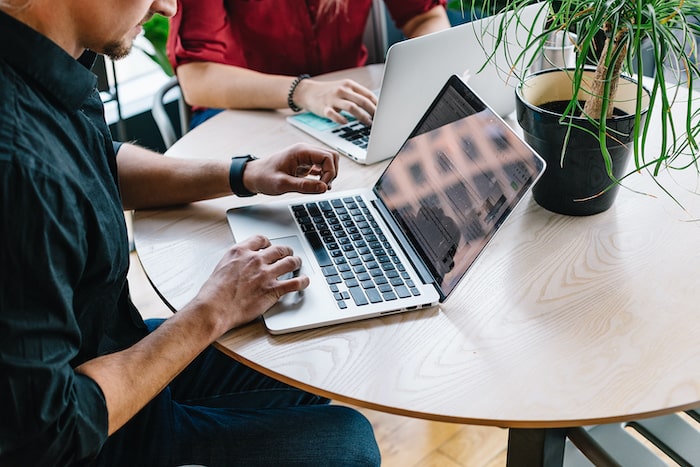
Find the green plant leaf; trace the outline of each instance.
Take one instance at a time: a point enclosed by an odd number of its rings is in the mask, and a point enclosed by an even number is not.
[[[152,18],[143,25],[144,37],[151,43],[154,52],[147,51],[141,48],[142,51],[161,67],[162,70],[169,76],[173,76],[174,72],[167,56],[166,48],[169,29],[169,19],[156,13]]]

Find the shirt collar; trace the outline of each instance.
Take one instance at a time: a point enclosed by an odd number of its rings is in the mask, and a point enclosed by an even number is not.
[[[43,88],[69,110],[78,110],[95,89],[97,82],[96,76],[88,70],[96,55],[92,52],[86,52],[80,59],[76,60],[51,40],[0,10],[0,59],[12,66],[18,73],[33,81],[35,85]]]

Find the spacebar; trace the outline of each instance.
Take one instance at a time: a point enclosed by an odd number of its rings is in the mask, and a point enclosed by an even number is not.
[[[333,264],[324,247],[320,237],[317,232],[313,231],[305,233],[306,238],[310,244],[312,248],[318,262],[321,267],[329,266]]]

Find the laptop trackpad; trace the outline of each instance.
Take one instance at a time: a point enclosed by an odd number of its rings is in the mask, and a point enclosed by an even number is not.
[[[302,291],[289,293],[281,297],[277,303],[263,315],[267,327],[273,332],[277,329],[284,329],[295,325],[304,327],[304,324],[310,324],[319,319],[316,313],[326,313],[330,306],[335,307],[335,303],[327,288],[324,277],[316,272],[307,256],[299,238],[296,235],[270,239],[272,245],[282,245],[289,246],[294,251],[294,255],[299,256],[303,262],[299,271],[281,276],[280,278],[290,277],[294,274],[304,274],[310,277],[311,282],[308,288]]]

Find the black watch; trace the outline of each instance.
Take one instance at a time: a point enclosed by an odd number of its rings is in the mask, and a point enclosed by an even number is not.
[[[243,156],[236,156],[232,158],[229,174],[229,179],[230,187],[233,193],[240,197],[250,197],[255,195],[256,193],[249,191],[243,184],[243,172],[247,163],[252,160],[256,160],[257,158],[251,155],[245,155]]]

